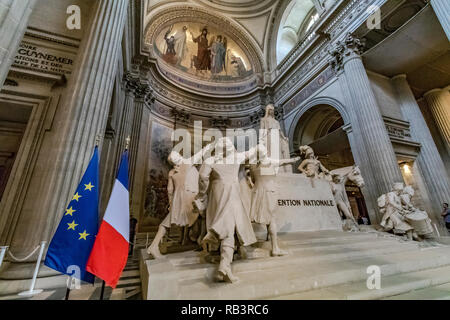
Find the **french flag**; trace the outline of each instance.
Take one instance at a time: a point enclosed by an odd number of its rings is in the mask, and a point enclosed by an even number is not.
[[[119,170],[106,211],[87,264],[86,270],[92,274],[105,281],[108,286],[115,288],[126,265],[128,257],[129,247],[129,220],[130,216],[129,203],[128,161],[128,150],[126,150],[122,156]]]

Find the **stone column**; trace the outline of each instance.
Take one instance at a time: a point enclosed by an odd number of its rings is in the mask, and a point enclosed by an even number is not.
[[[426,93],[424,96],[426,100],[442,138],[448,153],[450,154],[450,93],[447,87],[444,89],[434,89]]]
[[[129,74],[124,75],[125,97],[119,128],[118,127],[118,131],[117,150],[118,148],[117,157],[117,164],[116,168],[118,168],[118,162],[126,145],[126,139],[129,138],[131,139],[132,128],[132,124],[134,116],[134,107],[135,91],[138,87],[138,81]]]
[[[147,140],[149,129],[149,118],[150,106],[152,102],[152,96],[150,87],[146,84],[142,83],[136,92],[135,109],[132,131],[132,135],[130,149],[130,175],[131,215],[138,220],[140,219],[141,213],[144,207],[144,201],[145,187],[147,176],[146,169],[147,171],[148,152],[149,144]]]
[[[399,75],[392,79],[396,90],[402,113],[405,119],[410,122],[411,130],[411,135],[413,139],[421,144],[421,151],[417,158],[417,161],[425,183],[429,191],[429,195],[432,202],[434,213],[435,222],[442,223],[442,219],[440,215],[441,207],[441,203],[450,200],[450,186],[445,167],[431,134],[420,109],[407,81],[406,75]]]
[[[336,68],[343,69],[353,103],[352,107],[357,116],[357,118],[367,154],[368,159],[372,168],[372,172],[376,174],[375,178],[377,189],[379,195],[389,192],[395,182],[403,182],[403,178],[397,162],[396,156],[377,102],[374,94],[361,57],[363,47],[359,40],[348,34],[344,41],[338,43],[336,47],[331,53],[335,60],[332,64]]]
[[[22,40],[27,27],[29,18],[35,4],[36,0],[0,0],[0,89],[2,88],[14,59],[19,45]]]
[[[448,38],[450,41],[450,1],[446,0],[431,0],[431,5],[434,10],[434,11]]]
[[[93,3],[90,24],[81,45],[76,63],[75,72],[69,81],[68,86],[57,111],[51,131],[48,132],[45,152],[48,156],[39,166],[45,170],[46,174],[41,182],[36,182],[22,203],[23,207],[32,208],[32,210],[22,210],[16,225],[11,225],[7,231],[6,244],[10,243],[15,252],[26,254],[41,240],[49,240],[57,226],[64,211],[75,190],[92,155],[96,136],[105,132],[112,95],[114,80],[117,70],[122,38],[128,7],[128,0],[98,0]]]
[[[137,158],[139,147],[139,143],[141,135],[142,119],[146,101],[150,99],[151,91],[149,85],[145,83],[140,83],[136,89],[134,115],[132,122],[131,134],[130,157],[130,183],[132,191],[134,187],[134,179],[136,174]]]

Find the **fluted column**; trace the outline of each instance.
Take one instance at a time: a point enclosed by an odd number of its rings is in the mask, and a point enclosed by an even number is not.
[[[64,96],[58,108],[52,129],[48,132],[46,144],[47,160],[38,165],[47,172],[42,180],[34,184],[33,192],[28,193],[21,206],[28,210],[22,210],[16,226],[8,226],[6,239],[11,239],[12,248],[16,248],[15,252],[27,252],[41,240],[48,240],[57,226],[67,204],[71,198],[91,157],[97,135],[104,134],[109,111],[115,75],[117,70],[122,38],[128,5],[128,0],[96,0],[93,4],[90,24],[81,45],[75,71],[69,82]]]
[[[434,89],[426,93],[424,96],[426,100],[442,138],[448,153],[450,154],[450,93],[447,87],[446,89]]]
[[[450,1],[446,0],[431,0],[431,5],[435,12],[437,17],[443,28],[449,40],[450,40]]]
[[[332,54],[336,58],[335,67],[342,67],[347,81],[353,102],[353,110],[356,114],[370,164],[373,169],[372,172],[376,173],[375,179],[379,195],[389,192],[395,182],[402,182],[403,180],[396,156],[376,99],[374,94],[361,57],[362,50],[362,46],[359,40],[348,34],[344,42],[340,42],[335,50]]]
[[[29,18],[35,4],[36,0],[0,0],[0,89],[2,88],[17,51],[19,45],[22,40],[27,27]]]
[[[429,195],[432,202],[434,213],[435,222],[442,223],[442,219],[440,215],[441,203],[448,201],[450,198],[450,184],[444,164],[428,127],[420,109],[407,81],[406,75],[399,75],[392,79],[397,92],[398,99],[400,104],[402,113],[405,119],[410,122],[411,130],[411,138],[421,144],[421,150],[417,158],[417,161],[425,183],[429,191]]]
[[[124,149],[126,145],[126,139],[129,138],[131,139],[132,128],[132,124],[134,116],[134,107],[135,91],[137,87],[137,81],[129,75],[125,75],[125,98],[123,107],[122,114],[118,131],[118,138],[117,143],[118,145],[117,160],[119,160]]]
[[[150,87],[146,84],[141,83],[136,90],[136,95],[134,105],[134,116],[132,122],[131,134],[130,157],[130,172],[131,176],[130,178],[132,191],[134,187],[134,180],[136,172],[137,156],[139,148],[139,144],[141,133],[142,122],[143,112],[145,105],[146,101],[149,97],[150,91],[151,93]]]

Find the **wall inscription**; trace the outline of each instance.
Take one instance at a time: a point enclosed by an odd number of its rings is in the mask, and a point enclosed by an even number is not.
[[[26,42],[22,42],[19,47],[17,54],[14,60],[13,66],[16,67],[54,74],[63,75],[70,75],[72,72],[74,61],[74,55],[65,53],[63,54],[56,50],[31,44]]]
[[[278,202],[278,206],[281,207],[291,207],[289,206],[298,207],[302,206],[309,207],[320,206],[331,207],[335,206],[333,200],[299,200],[283,199],[279,199]]]

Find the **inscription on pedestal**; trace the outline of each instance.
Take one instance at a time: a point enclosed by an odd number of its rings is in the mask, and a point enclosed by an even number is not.
[[[279,232],[293,232],[308,231],[331,230],[342,230],[342,223],[331,189],[329,182],[318,179],[310,179],[298,174],[280,174],[274,178],[276,193],[277,205],[275,215]]]

